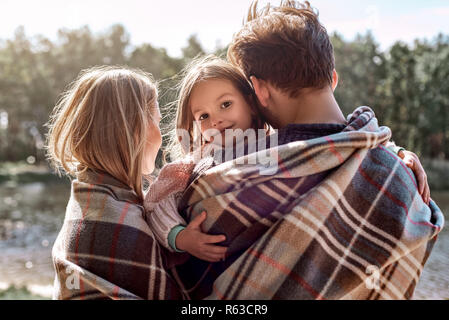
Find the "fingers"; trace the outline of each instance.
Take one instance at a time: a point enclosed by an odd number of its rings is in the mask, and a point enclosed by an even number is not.
[[[223,260],[223,255],[211,254],[204,254],[200,256],[197,257],[200,258],[202,260],[204,260],[210,262],[218,262]]]
[[[202,245],[199,249],[195,255],[194,253],[195,256],[203,260],[205,260],[211,262],[217,262],[223,260],[224,260],[227,251],[227,247],[223,247],[212,245]]]
[[[430,202],[430,188],[427,180],[427,176],[424,174],[425,185],[423,189],[423,193],[421,195],[423,199],[424,203],[425,202],[428,206]]]
[[[199,249],[200,249],[201,254],[205,257],[205,260],[210,261],[216,262],[217,261],[224,260],[226,253],[228,249],[227,247],[208,244],[202,244]]]
[[[413,159],[409,157],[405,157],[403,160],[407,167],[408,167],[413,170],[415,165],[415,163]]]
[[[414,167],[413,171],[414,171],[416,176],[417,176],[419,186],[418,187],[419,193],[423,196],[424,196],[424,192],[426,188],[428,188],[427,176],[425,173],[424,169],[419,161],[420,160],[413,161],[414,163]]]
[[[196,217],[189,223],[188,227],[190,227],[196,229],[200,229],[201,224],[204,222],[207,216],[206,212],[203,211],[201,214]]]
[[[428,206],[430,203],[430,189],[428,185],[427,184],[424,194],[425,194],[424,199],[426,200],[424,200]]]
[[[210,262],[216,262],[224,260],[228,248],[223,246],[213,245],[213,244],[222,242],[226,240],[226,236],[222,235],[209,235],[201,232],[201,224],[206,220],[207,216],[207,212],[203,212],[193,219],[189,224],[187,228],[192,229],[198,229],[196,234],[197,236],[196,240],[198,244],[196,248],[188,253],[190,253],[200,259]]]
[[[420,195],[424,196],[424,191],[426,187],[427,183],[427,179],[426,175],[422,172],[418,170],[417,175],[418,184],[418,188]]]
[[[417,155],[409,151],[405,151],[403,159],[404,163],[412,170],[415,175],[417,179],[418,187],[419,194],[422,196],[423,200],[426,204],[430,204],[430,189],[425,171]]]
[[[205,245],[203,251],[207,253],[220,255],[224,255],[227,251],[227,249],[229,248],[220,246],[212,245]]]
[[[205,256],[206,260],[212,262],[224,261],[226,255],[227,249],[227,247],[223,247],[212,245],[205,245],[204,249],[202,252]]]
[[[224,259],[225,256],[228,249],[227,247],[214,245],[206,244],[204,244],[199,248],[201,253],[209,258],[217,259],[217,261]]]
[[[217,243],[222,242],[226,240],[226,236],[222,235],[211,235],[203,234],[202,238],[202,242],[207,243]]]

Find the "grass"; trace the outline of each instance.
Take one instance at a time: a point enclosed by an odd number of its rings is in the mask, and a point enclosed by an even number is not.
[[[14,286],[11,286],[5,290],[1,290],[0,293],[0,300],[50,300],[49,298],[33,294],[28,289],[24,287],[20,287],[18,288]]]
[[[0,184],[5,182],[10,181],[20,184],[26,183],[41,182],[45,183],[50,182],[69,182],[68,178],[60,178],[55,174],[51,172],[50,168],[46,165],[31,165],[24,161],[18,162],[6,162],[0,163]]]

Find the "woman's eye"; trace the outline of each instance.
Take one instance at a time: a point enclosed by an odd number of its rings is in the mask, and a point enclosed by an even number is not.
[[[203,114],[197,119],[200,121],[202,121],[208,118],[208,114]]]
[[[232,103],[233,102],[227,101],[223,103],[222,104],[222,108],[224,108],[225,109],[230,107]]]

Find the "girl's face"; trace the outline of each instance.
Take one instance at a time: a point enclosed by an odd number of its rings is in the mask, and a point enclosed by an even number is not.
[[[154,170],[155,166],[155,162],[157,155],[162,143],[162,138],[160,130],[159,125],[161,118],[160,110],[157,104],[154,109],[153,115],[154,119],[154,123],[150,124],[148,128],[148,136],[147,143],[145,147],[145,154],[143,160],[144,161],[143,166],[143,174],[151,174]]]
[[[202,134],[206,141],[210,141],[214,134],[208,129],[216,129],[222,134],[222,141],[224,141],[224,134],[226,129],[240,129],[244,131],[252,127],[252,112],[250,107],[241,93],[229,80],[217,79],[212,79],[197,83],[191,93],[190,102],[190,106],[193,117],[199,126]]]

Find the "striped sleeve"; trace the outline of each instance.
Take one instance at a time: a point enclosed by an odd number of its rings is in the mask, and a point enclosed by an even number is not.
[[[175,250],[169,245],[168,238],[170,231],[175,227],[179,225],[186,226],[186,221],[179,215],[177,207],[178,200],[176,199],[180,196],[176,194],[170,194],[170,195],[158,202],[154,207],[152,211],[146,213],[146,218],[147,222],[154,234],[158,242],[166,248],[172,252]]]

